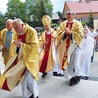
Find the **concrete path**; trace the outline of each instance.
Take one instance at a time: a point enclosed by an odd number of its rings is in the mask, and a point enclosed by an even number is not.
[[[47,76],[47,78],[43,79],[39,79],[41,80],[37,82],[39,91],[39,98],[98,98],[98,82],[96,81],[94,81],[82,80],[78,85],[72,86],[67,85],[69,84],[68,81],[66,81],[63,77],[59,77]],[[21,86],[19,83],[19,85],[15,87],[15,88],[12,92],[8,92],[3,90],[0,90],[0,98],[23,98],[22,95]]]
[[[70,86],[69,87],[69,83],[68,81],[63,78],[65,77],[55,77],[51,75],[53,74],[49,73],[49,74],[46,78],[42,79],[44,78],[39,78],[41,79],[37,82],[39,91],[39,98],[98,98],[98,81],[96,80],[97,78],[98,80],[98,52],[95,53],[95,58],[93,63],[91,63],[90,74],[90,76],[91,80],[81,80],[79,84],[78,85]],[[15,89],[11,92],[6,91],[2,90],[0,90],[0,98],[23,98],[22,95],[21,86],[19,83],[19,85],[15,87]],[[95,81],[94,78],[96,78]],[[3,66],[2,68],[4,68]]]

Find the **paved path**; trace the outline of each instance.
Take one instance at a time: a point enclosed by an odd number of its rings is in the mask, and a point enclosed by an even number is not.
[[[70,86],[68,85],[68,81],[64,81],[66,80],[63,78],[58,77],[54,77],[50,76],[50,77],[45,78],[47,79],[41,79],[39,80],[41,81],[37,82],[39,91],[39,98],[98,98],[98,82],[94,81],[90,81],[82,80],[79,84],[74,86]],[[21,89],[21,85],[18,85],[12,92],[8,92],[3,90],[0,90],[0,98],[23,98],[22,96]]]
[[[98,52],[95,52],[94,62],[91,62],[90,69],[90,76],[92,80],[97,81],[98,81]]]
[[[98,52],[95,53],[95,58],[93,63],[91,63],[90,74],[91,80],[81,80],[79,84],[74,86],[71,86],[67,85],[69,84],[67,80],[66,80],[62,77],[53,77],[51,73],[44,79],[40,78],[41,79],[37,82],[39,91],[39,98],[98,98],[98,81],[96,81],[96,80],[98,77]],[[19,83],[19,85],[15,87],[15,88],[12,92],[8,92],[3,90],[0,90],[0,98],[23,98],[22,95],[21,86]],[[96,77],[96,78],[94,81],[94,77]]]

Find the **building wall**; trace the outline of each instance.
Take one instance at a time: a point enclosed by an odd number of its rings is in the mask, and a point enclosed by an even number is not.
[[[89,15],[89,13],[76,13],[76,18],[82,18],[90,16]],[[98,16],[98,13],[93,13],[93,16],[96,17]]]
[[[75,18],[79,20],[79,19],[83,21],[87,21],[89,14],[90,13],[76,13],[76,17]],[[65,2],[63,13],[62,18],[65,19],[66,17],[66,11],[70,10],[67,4]],[[98,12],[94,13],[93,12],[94,19],[98,19]]]

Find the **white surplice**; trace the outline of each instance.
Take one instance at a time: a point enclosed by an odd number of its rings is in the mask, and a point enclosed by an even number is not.
[[[85,39],[84,37],[81,43],[82,48],[81,49],[80,63],[81,68],[82,76],[89,76],[90,60],[91,60],[92,52],[94,47],[94,43],[92,38],[88,35]]]
[[[72,78],[73,77],[77,76],[81,76],[81,68],[79,63],[80,59],[81,52],[81,48],[77,46],[73,51],[70,56],[70,59],[69,64],[64,72],[64,75],[65,79],[69,79],[68,80]]]
[[[59,58],[58,51],[56,49],[56,40],[54,39],[52,47],[53,52],[52,50],[52,52],[54,63],[54,65],[53,72],[57,72],[57,74],[61,74],[59,73],[63,74],[63,72],[60,68]]]

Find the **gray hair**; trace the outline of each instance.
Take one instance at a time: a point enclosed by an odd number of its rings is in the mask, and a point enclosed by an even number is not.
[[[69,13],[73,14],[75,17],[76,13],[72,10],[70,10],[66,12],[66,15]]]
[[[14,22],[16,22],[16,21],[20,24],[24,24],[22,20],[20,18],[14,19],[13,23]]]

